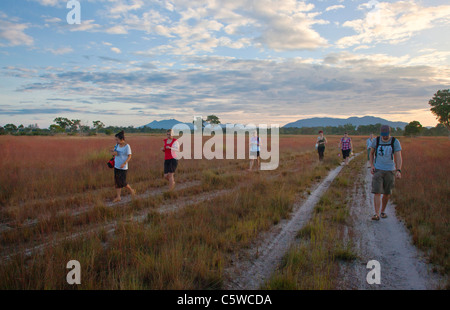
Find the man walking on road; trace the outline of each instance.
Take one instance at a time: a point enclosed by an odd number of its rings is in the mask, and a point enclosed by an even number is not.
[[[382,125],[380,132],[380,136],[373,140],[371,147],[370,157],[371,173],[373,174],[372,183],[372,192],[374,195],[374,202],[375,214],[372,218],[372,220],[379,220],[380,218],[386,218],[385,210],[394,186],[395,178],[401,178],[401,169],[402,165],[401,146],[399,140],[390,136],[390,127],[386,125]]]

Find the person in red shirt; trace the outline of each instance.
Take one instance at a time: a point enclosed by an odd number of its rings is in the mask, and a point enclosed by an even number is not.
[[[177,140],[173,138],[172,133],[173,135],[172,128],[166,131],[167,137],[164,141],[164,146],[160,149],[165,153],[164,170],[164,178],[169,181],[169,190],[173,190],[175,186],[174,174],[178,164],[177,156],[176,152],[179,151],[179,144]]]

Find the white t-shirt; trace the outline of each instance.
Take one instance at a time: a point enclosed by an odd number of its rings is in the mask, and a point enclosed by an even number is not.
[[[253,136],[250,141],[251,147],[250,151],[253,152],[261,151],[260,150],[260,142],[259,137],[255,137]]]
[[[120,145],[117,145],[116,148],[117,155],[115,157],[115,167],[116,169],[127,170],[128,168],[128,164],[126,164],[124,168],[121,168],[121,166],[127,159],[129,157],[127,156],[132,154],[130,146],[127,143],[124,147],[120,147]]]

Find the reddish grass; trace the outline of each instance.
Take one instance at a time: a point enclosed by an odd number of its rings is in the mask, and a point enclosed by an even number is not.
[[[414,243],[420,248],[428,252],[431,262],[438,264],[442,272],[448,276],[450,272],[450,228],[449,224],[450,214],[450,162],[449,158],[450,150],[450,140],[445,137],[421,137],[419,138],[401,138],[403,162],[402,173],[402,179],[397,181],[394,196],[398,212],[405,220],[408,227],[411,231]]]

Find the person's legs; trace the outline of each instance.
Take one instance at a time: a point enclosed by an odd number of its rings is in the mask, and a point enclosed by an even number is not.
[[[323,161],[324,155],[324,147],[319,147],[318,150],[319,157],[319,161]]]
[[[175,186],[174,175],[174,173],[170,173],[168,174],[169,186],[169,190],[173,190]]]
[[[252,171],[254,162],[254,159],[250,159],[250,163],[248,171]]]
[[[381,213],[385,213],[386,207],[390,198],[390,197],[391,196],[386,194],[382,196],[382,204]]]
[[[135,195],[136,191],[133,189],[131,187],[128,183],[126,186],[126,187],[130,192],[132,195]]]
[[[113,202],[117,202],[121,200],[121,188],[116,188],[116,197],[113,201]]]
[[[374,194],[374,203],[375,215],[379,216],[380,214],[381,199],[381,194]]]
[[[375,171],[372,178],[372,189],[371,191],[374,195],[374,207],[375,215],[371,218],[374,220],[378,220],[380,215],[380,212],[382,201],[381,195],[384,193],[383,178],[383,171],[379,170],[375,170]]]

